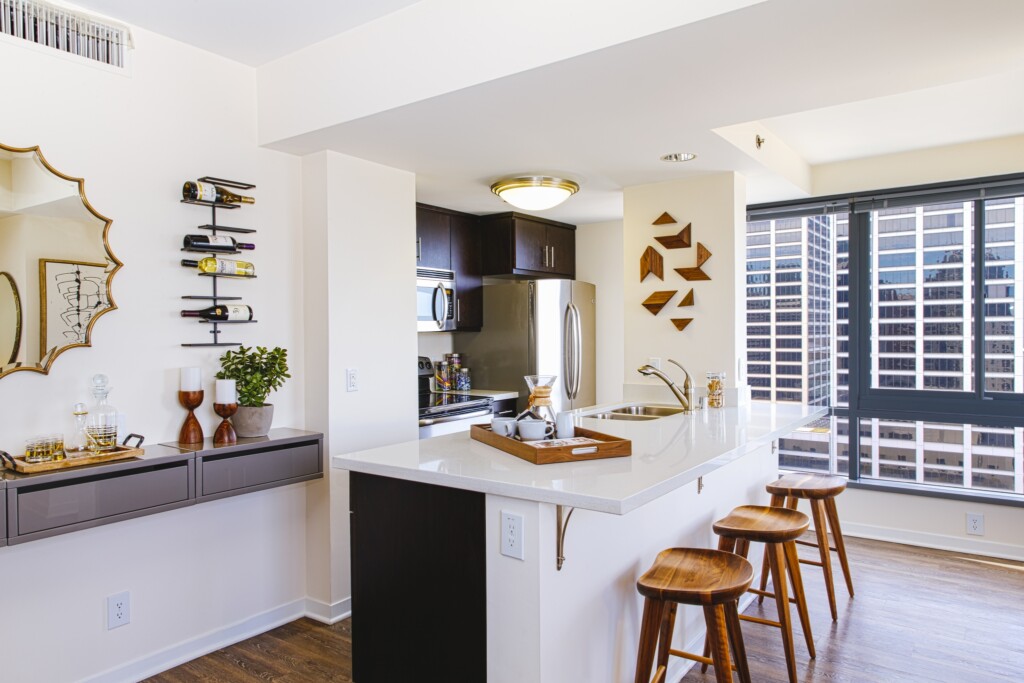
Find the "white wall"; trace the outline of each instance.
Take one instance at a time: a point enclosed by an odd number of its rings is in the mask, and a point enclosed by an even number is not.
[[[209,284],[178,265],[182,236],[209,219],[209,210],[178,203],[182,182],[206,174],[254,182],[257,204],[222,216],[226,224],[255,227],[257,281],[226,283],[221,291],[246,296],[260,323],[229,329],[225,338],[288,348],[294,376],[274,398],[277,426],[303,427],[303,292],[300,277],[300,160],[256,146],[255,71],[142,30],[136,30],[132,73],[124,75],[43,49],[25,48],[15,39],[0,40],[5,92],[0,140],[11,146],[40,146],[52,166],[65,173],[86,178],[86,192],[95,209],[113,219],[110,237],[113,252],[126,264],[112,284],[118,309],[97,321],[92,348],[72,349],[57,359],[49,376],[21,371],[0,380],[0,448],[16,452],[29,435],[61,428],[75,401],[86,400],[89,376],[100,371],[110,376],[112,403],[126,413],[126,426],[154,443],[175,439],[185,414],[176,402],[179,366],[201,365],[210,392],[219,350],[182,348],[181,343],[205,340],[207,327],[179,318],[182,294],[208,294]],[[190,642],[198,648],[212,647],[229,628],[263,630],[268,624],[301,614],[305,588],[305,487],[301,485],[234,498],[0,550],[0,582],[7,587],[0,624],[5,680],[73,681]],[[105,596],[123,590],[132,591],[132,624],[115,631],[105,631]],[[208,401],[197,413],[208,435],[217,420]]]
[[[325,433],[327,454],[339,454],[417,438],[416,387],[413,362],[417,349],[415,326],[415,175],[337,153],[321,152],[303,159],[303,203],[306,216],[304,279],[309,296],[306,309],[308,325],[306,376],[310,426]],[[327,467],[328,478],[309,487],[309,591],[312,613],[329,622],[349,613],[350,600],[348,472]],[[359,391],[346,392],[345,372],[349,367],[357,370]]]
[[[596,312],[597,404],[621,402],[623,393],[623,363],[625,342],[623,284],[625,278],[623,257],[624,235],[622,220],[577,226],[576,235],[576,249],[577,279],[595,284],[597,297]]]
[[[742,323],[743,288],[740,283],[745,229],[745,179],[734,173],[722,173],[648,185],[624,188],[624,324],[625,399],[648,397],[648,387],[664,387],[660,380],[640,376],[635,370],[651,357],[677,360],[685,366],[693,378],[695,391],[704,385],[704,374],[709,371],[727,372],[726,387],[735,388],[738,384],[738,369],[745,354]],[[640,283],[640,258],[647,246],[654,246],[664,257],[664,281],[652,275]],[[687,281],[672,269],[696,266],[697,242],[703,243],[713,255],[702,268],[712,278],[708,281]],[[688,223],[692,223],[691,247],[670,250],[661,246],[653,237],[678,233]],[[653,315],[640,304],[654,291],[673,290],[678,291],[658,315]],[[676,224],[655,226],[651,223],[665,211],[677,220]],[[695,294],[695,306],[681,308],[677,305],[692,287]],[[669,319],[676,318],[695,318],[681,333]],[[677,377],[678,369],[666,370],[670,376]],[[658,388],[658,392],[672,400],[665,390]]]

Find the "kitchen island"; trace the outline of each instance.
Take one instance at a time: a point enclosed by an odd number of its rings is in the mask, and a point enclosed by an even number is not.
[[[596,420],[584,415],[615,407],[579,411],[578,425],[632,440],[631,457],[536,466],[459,433],[332,457],[332,466],[352,471],[353,633],[354,679],[366,683],[416,675],[418,679],[473,681],[631,681],[642,606],[634,583],[661,549],[673,546],[715,547],[711,523],[739,504],[768,502],[764,486],[778,474],[773,441],[826,414],[822,407],[759,403],[644,421]],[[522,560],[500,554],[502,513],[521,516]],[[703,618],[698,610],[681,609],[675,646],[693,649],[703,632]],[[558,568],[559,521],[575,510],[564,529],[564,567]]]

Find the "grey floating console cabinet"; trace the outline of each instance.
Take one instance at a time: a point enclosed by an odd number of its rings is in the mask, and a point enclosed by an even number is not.
[[[214,447],[210,439],[203,446],[190,449],[173,444],[146,445],[144,455],[137,459],[30,475],[5,472],[0,489],[0,531],[4,531],[0,545],[11,545],[196,504],[210,500],[323,477],[322,434],[290,429],[276,429],[267,437],[244,439],[228,447]]]

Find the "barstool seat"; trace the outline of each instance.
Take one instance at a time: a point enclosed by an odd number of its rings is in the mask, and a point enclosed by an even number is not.
[[[635,683],[664,682],[669,654],[714,664],[717,683],[731,683],[733,666],[730,661],[729,648],[731,644],[736,669],[743,683],[751,683],[739,625],[737,600],[749,587],[753,578],[753,569],[746,559],[729,552],[708,549],[672,548],[660,552],[653,565],[637,582],[638,592],[645,598],[635,679]],[[711,657],[702,657],[670,648],[678,603],[703,606]],[[653,679],[648,678],[657,653],[657,668]]]
[[[765,573],[771,572],[775,593],[767,593],[763,589],[752,591],[761,595],[775,597],[779,621],[774,621],[741,614],[740,619],[777,627],[781,630],[789,680],[796,683],[797,674],[786,577],[788,573],[809,654],[813,659],[815,652],[808,611],[806,605],[795,542],[809,528],[810,520],[806,515],[797,511],[778,507],[745,505],[735,508],[725,517],[715,522],[712,529],[720,536],[719,549],[747,557],[750,542],[765,543]],[[710,640],[705,647],[705,655],[710,645]]]
[[[807,499],[810,504],[817,542],[797,540],[799,544],[819,548],[820,562],[801,558],[800,562],[821,567],[825,578],[826,589],[833,621],[837,620],[837,609],[832,572],[830,551],[835,551],[838,556],[850,597],[854,597],[854,589],[837,510],[834,498],[846,490],[846,481],[840,477],[822,474],[794,473],[785,476],[767,485],[766,490],[772,497],[770,505],[795,510],[800,499]],[[767,577],[762,573],[761,590],[765,590]],[[830,545],[828,538],[829,530],[834,540],[834,547]]]

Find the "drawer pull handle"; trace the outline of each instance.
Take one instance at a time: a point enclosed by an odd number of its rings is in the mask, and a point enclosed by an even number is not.
[[[144,441],[145,436],[135,433],[130,433],[123,439],[122,445],[129,446],[129,441],[134,438],[136,438],[137,442],[134,447],[136,448],[140,448]]]

